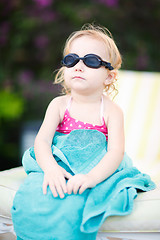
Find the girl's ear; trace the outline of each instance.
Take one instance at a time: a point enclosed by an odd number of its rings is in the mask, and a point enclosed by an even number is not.
[[[105,85],[110,85],[114,80],[115,79],[116,79],[117,74],[117,70],[111,70],[113,71],[109,71],[107,78],[105,80]]]

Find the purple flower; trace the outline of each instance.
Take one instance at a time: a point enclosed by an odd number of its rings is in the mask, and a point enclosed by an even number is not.
[[[100,2],[104,4],[109,7],[118,7],[118,1],[120,0],[97,0]]]
[[[57,16],[56,11],[55,13],[52,9],[44,8],[35,8],[31,9],[27,9],[25,10],[27,15],[31,18],[38,19],[36,20],[40,21],[45,24],[46,23],[51,22],[55,20],[56,20]]]
[[[36,37],[34,41],[36,46],[37,47],[41,49],[44,48],[46,48],[49,42],[49,40],[47,36],[43,35],[40,35]]]
[[[53,1],[54,0],[34,0],[34,2],[35,2],[39,5],[43,7],[46,7],[51,5]]]
[[[0,38],[0,46],[4,46],[6,44],[7,40],[6,36],[5,35],[1,35]]]
[[[7,41],[10,28],[10,26],[8,22],[3,22],[0,26],[0,45],[2,45],[2,46],[6,44]]]
[[[46,11],[44,11],[40,14],[40,18],[46,23],[51,22],[55,20],[57,16],[56,13],[50,10],[46,9]]]
[[[33,78],[33,72],[30,70],[26,70],[22,71],[19,75],[19,79],[20,83],[21,84],[24,85],[22,84],[27,84],[31,82]]]
[[[14,3],[13,2],[15,1],[6,0],[2,0],[0,1],[2,6],[0,7],[2,7],[1,10],[1,16],[8,16],[9,13],[10,15],[10,13],[14,7]]]

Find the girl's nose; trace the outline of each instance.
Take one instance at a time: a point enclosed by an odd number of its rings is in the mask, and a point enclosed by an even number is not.
[[[84,64],[82,60],[81,60],[75,65],[74,69],[75,67],[75,71],[83,72],[84,70]]]

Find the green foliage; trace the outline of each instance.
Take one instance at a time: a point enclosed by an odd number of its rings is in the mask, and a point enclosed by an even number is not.
[[[19,96],[19,95],[8,90],[2,90],[4,91],[0,91],[0,119],[2,119],[11,120],[20,118],[23,112],[24,106],[24,102],[23,98]]]

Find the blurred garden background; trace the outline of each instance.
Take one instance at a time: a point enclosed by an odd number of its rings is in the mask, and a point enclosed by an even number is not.
[[[22,139],[25,129],[33,127],[37,129],[44,116],[47,105],[53,98],[59,94],[60,87],[53,85],[55,70],[59,68],[62,55],[62,50],[66,39],[71,32],[78,30],[85,23],[93,23],[102,25],[106,27],[111,31],[123,57],[123,62],[122,69],[125,70],[160,72],[160,53],[159,49],[160,33],[160,0],[110,0],[45,0],[0,0],[0,162],[0,170],[7,169],[21,165],[22,145]]]

